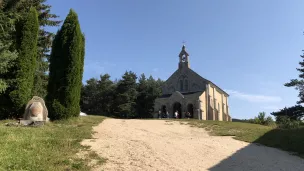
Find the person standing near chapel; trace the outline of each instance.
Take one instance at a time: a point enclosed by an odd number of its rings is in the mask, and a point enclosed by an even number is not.
[[[177,120],[178,116],[178,111],[176,111],[175,113],[175,117]]]
[[[169,112],[167,110],[166,114],[168,119],[169,119]]]
[[[188,119],[192,117],[191,116],[190,112],[187,112],[187,117]]]

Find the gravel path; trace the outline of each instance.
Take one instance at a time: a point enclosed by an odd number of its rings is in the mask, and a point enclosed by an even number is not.
[[[162,120],[131,120],[107,119],[99,125],[93,128],[95,132],[93,140],[84,140],[81,144],[91,146],[91,149],[97,152],[100,156],[108,159],[106,163],[100,168],[96,168],[96,170],[115,171],[133,171],[140,170],[147,171],[151,170],[168,171],[185,171],[189,170],[194,171],[203,170],[218,171],[235,170],[239,171],[244,170],[270,171],[272,170],[277,171],[284,170],[289,171],[304,170],[304,160],[298,157],[290,155],[286,152],[276,149],[247,143],[235,140],[231,137],[209,136],[205,130],[201,128],[197,128],[177,122]]]

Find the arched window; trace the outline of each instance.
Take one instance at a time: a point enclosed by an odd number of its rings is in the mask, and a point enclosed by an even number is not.
[[[189,80],[185,79],[185,91],[188,91],[188,81]]]
[[[180,91],[183,91],[183,80],[180,80]]]

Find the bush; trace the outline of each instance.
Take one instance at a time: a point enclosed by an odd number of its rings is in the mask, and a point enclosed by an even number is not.
[[[302,123],[301,122],[301,121],[289,119],[291,118],[287,116],[278,116],[276,119],[276,120],[278,127],[278,128],[285,129],[295,129],[299,128]]]
[[[269,117],[265,118],[265,114],[266,116],[265,112],[260,112],[258,116],[253,119],[249,119],[249,123],[264,125],[269,126],[274,126],[275,124],[274,119],[273,121],[272,117],[268,116]]]
[[[273,120],[271,116],[268,116],[265,121],[264,125],[271,126],[275,126],[276,125],[274,120]]]

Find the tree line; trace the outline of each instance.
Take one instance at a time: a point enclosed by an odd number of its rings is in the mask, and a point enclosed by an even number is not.
[[[161,95],[161,88],[160,88],[163,83],[163,81],[159,79],[155,79],[151,76],[148,78],[142,73],[138,79],[137,75],[131,71],[126,71],[120,80],[112,81],[109,74],[100,75],[100,79],[92,78],[87,80],[85,85],[82,86],[81,101],[81,111],[92,114],[101,115],[120,118],[149,118],[153,117],[154,107],[154,102],[157,97]]]
[[[13,118],[17,118],[22,117],[26,103],[34,96],[38,96],[45,98],[47,107],[49,111],[49,115],[51,119],[63,119],[74,116],[78,116],[80,111],[80,99],[84,61],[85,49],[85,36],[81,31],[80,26],[76,12],[71,10],[60,28],[56,34],[46,31],[44,27],[57,26],[61,23],[57,15],[50,13],[51,6],[45,3],[47,0],[5,0],[0,2],[0,104],[0,119]]]

